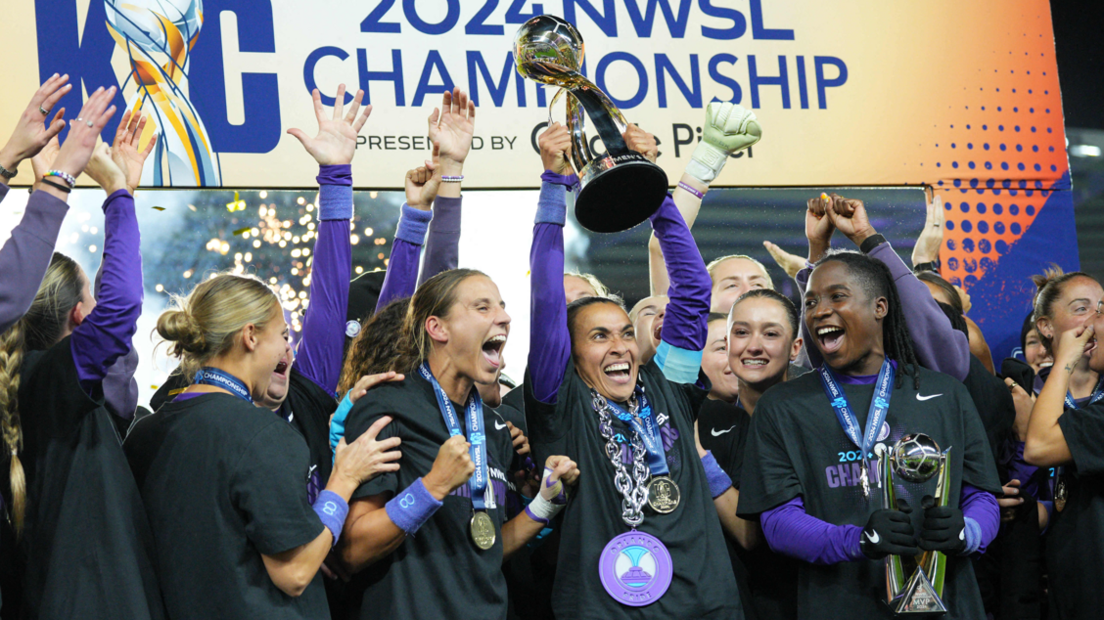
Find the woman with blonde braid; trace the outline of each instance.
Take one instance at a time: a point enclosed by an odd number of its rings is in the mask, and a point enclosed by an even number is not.
[[[138,124],[121,121],[112,153],[104,145],[92,152],[97,136],[115,110],[109,105],[115,89],[93,93],[42,182],[48,189],[67,193],[75,176],[84,169],[106,191],[103,281],[98,299],[92,299],[88,277],[72,258],[55,253],[30,310],[0,338],[0,404],[5,442],[10,451],[10,480],[4,495],[25,570],[22,588],[22,616],[34,618],[163,618],[164,613],[152,563],[152,540],[142,504],[103,399],[103,381],[109,367],[129,349],[142,305],[142,276],[138,226],[128,178],[139,178],[144,156],[130,157]],[[6,605],[17,602],[5,592]]]

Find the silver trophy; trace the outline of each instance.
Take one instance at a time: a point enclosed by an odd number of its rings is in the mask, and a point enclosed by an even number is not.
[[[942,599],[947,563],[945,554],[937,551],[924,551],[919,556],[909,557],[890,555],[885,558],[887,589],[886,601],[895,614],[945,614],[947,609]],[[880,455],[880,485],[883,491],[883,508],[895,509],[897,505],[894,484],[894,475],[910,483],[923,483],[938,476],[934,499],[937,506],[948,505],[950,477],[947,461],[949,449],[944,453],[930,436],[918,433],[904,436],[890,449]]]
[[[647,219],[659,209],[667,192],[668,180],[663,170],[640,154],[628,148],[622,136],[629,124],[608,96],[581,73],[585,47],[582,37],[573,25],[558,17],[542,14],[529,20],[516,33],[513,51],[518,72],[521,76],[541,83],[561,87],[550,103],[550,125],[552,105],[566,92],[567,125],[572,137],[572,164],[580,178],[580,191],[576,199],[575,214],[580,224],[593,232],[616,232],[630,229]],[[590,148],[585,129],[585,116],[589,116],[606,148],[606,154],[598,155]]]

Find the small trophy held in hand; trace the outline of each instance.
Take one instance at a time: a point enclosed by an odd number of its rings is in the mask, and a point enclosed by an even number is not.
[[[562,94],[567,93],[567,125],[572,137],[572,164],[580,178],[580,191],[576,199],[576,216],[580,224],[593,232],[618,232],[632,228],[650,217],[661,206],[668,188],[668,178],[661,168],[627,146],[622,136],[629,124],[607,95],[581,73],[584,54],[583,38],[573,25],[558,17],[542,14],[529,20],[516,33],[513,51],[518,72],[523,77],[560,88],[550,103],[550,109]],[[585,116],[589,116],[606,148],[605,155],[595,154],[585,133]]]
[[[885,557],[887,589],[886,602],[897,615],[946,613],[947,609],[942,599],[947,560],[944,553],[937,551],[926,551],[915,557],[892,555]],[[947,464],[947,451],[943,452],[929,435],[917,433],[904,436],[893,447],[880,454],[880,482],[883,492],[883,508],[896,509],[896,493],[894,487],[894,476],[911,483],[923,483],[937,476],[937,483],[934,499],[938,506],[947,506],[949,486],[949,468]]]

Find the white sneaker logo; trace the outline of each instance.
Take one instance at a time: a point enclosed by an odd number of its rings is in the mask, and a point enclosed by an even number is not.
[[[868,532],[864,533],[870,543],[875,545],[880,542],[880,535],[875,531],[873,532]]]
[[[507,424],[502,424],[500,425],[498,421],[495,421],[495,426],[496,430],[502,430],[507,428]]]
[[[712,436],[717,437],[732,431],[735,427],[735,425],[725,430],[719,431],[716,429],[711,429]]]
[[[926,401],[937,397],[942,396],[941,392],[940,394],[936,394],[927,396],[922,396],[919,394],[916,395],[916,399],[919,401]]]

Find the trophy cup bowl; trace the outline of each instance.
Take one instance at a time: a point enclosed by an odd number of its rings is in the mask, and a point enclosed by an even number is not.
[[[926,434],[911,434],[905,436],[894,445],[890,455],[891,461],[894,465],[894,473],[910,483],[923,483],[929,480],[939,472],[942,455],[937,444]]]
[[[585,50],[584,40],[574,26],[561,18],[542,14],[529,20],[516,32],[513,51],[517,70],[522,77],[563,89],[550,102],[550,109],[562,93],[567,92],[567,126],[572,135],[572,164],[580,179],[580,190],[576,198],[575,214],[580,224],[593,232],[618,232],[635,227],[657,211],[666,195],[669,180],[661,168],[627,146],[622,136],[629,124],[606,94],[581,73]],[[606,148],[605,155],[593,152],[585,132],[585,116],[589,116]]]

